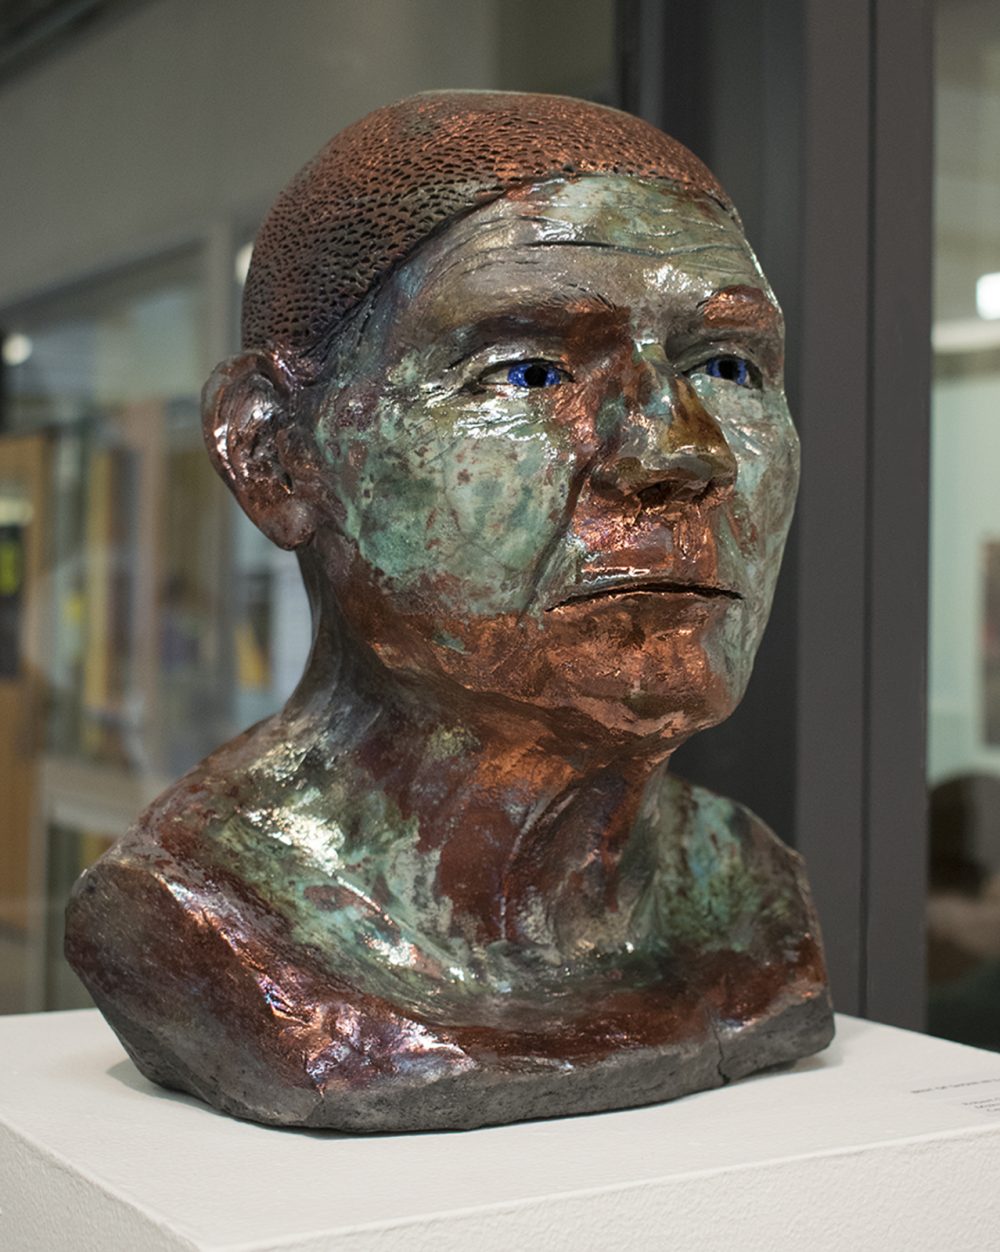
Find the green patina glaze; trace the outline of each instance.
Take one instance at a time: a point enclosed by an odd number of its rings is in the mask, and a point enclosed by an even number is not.
[[[687,821],[680,821],[676,812],[669,814],[660,833],[660,858],[647,890],[648,930],[688,947],[714,951],[722,947],[744,952],[761,922],[765,887],[754,864],[745,830],[745,815],[729,802],[699,789],[691,789]]]
[[[533,414],[529,403],[521,412],[505,413],[502,421],[485,419],[477,412],[465,416],[459,404],[451,413],[452,425],[439,422],[427,427],[391,416],[367,442],[358,496],[347,496],[346,529],[366,564],[391,581],[401,596],[418,591],[441,570],[460,586],[460,599],[446,606],[487,615],[524,609],[525,583],[538,559],[539,550],[557,531],[569,492],[570,466],[560,448],[561,439],[538,427],[545,414]],[[413,520],[401,526],[401,516]]]
[[[213,851],[219,862],[262,891],[271,906],[290,921],[290,937],[297,943],[329,955],[331,972],[348,982],[361,983],[373,992],[422,1004],[428,993],[429,979],[461,985],[470,954],[460,945],[445,945],[440,938],[449,932],[449,903],[435,895],[437,853],[418,850],[419,822],[405,819],[384,794],[358,776],[337,778],[323,777],[323,789],[309,788],[275,794],[269,807],[244,806],[214,834]]]
[[[479,746],[475,737],[469,729],[460,726],[447,725],[434,728],[426,743],[424,750],[424,758],[429,764],[453,759],[469,754]]]

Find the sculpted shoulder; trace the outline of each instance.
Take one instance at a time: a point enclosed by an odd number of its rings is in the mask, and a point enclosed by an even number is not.
[[[680,944],[706,950],[723,947],[763,953],[781,935],[799,931],[815,936],[817,925],[801,858],[745,806],[666,773],[645,800],[640,821],[647,827],[647,842],[652,860],[634,913],[648,927]]]
[[[100,1004],[103,983],[121,1004],[121,986],[154,949],[163,954],[146,968],[149,988],[171,984],[191,952],[214,953],[204,980],[273,982],[260,971],[278,969],[299,979],[313,966],[317,977],[399,996],[396,964],[371,961],[371,952],[393,952],[413,942],[424,907],[441,909],[432,894],[436,859],[412,856],[417,832],[349,758],[317,746],[317,739],[277,716],[220,748],[156,799],[121,840],[79,879],[68,905],[66,953]],[[404,879],[411,894],[410,908],[393,907],[398,879]],[[258,987],[253,997],[272,994]]]
[[[137,936],[153,925],[157,932],[156,946],[203,944],[209,932],[224,934],[276,923],[277,912],[269,901],[269,883],[276,869],[273,817],[261,800],[274,779],[284,771],[290,786],[308,750],[287,735],[288,725],[278,716],[257,724],[207,757],[153,801],[124,835],[76,883],[67,908],[66,954],[100,1003],[100,981],[121,982],[140,955]],[[154,981],[171,978],[170,960],[166,957],[146,973]]]
[[[663,834],[687,842],[709,839],[723,831],[749,856],[772,855],[797,862],[802,860],[767,824],[744,804],[668,772],[662,775],[652,798],[653,808]]]
[[[182,860],[207,854],[233,821],[266,830],[271,797],[298,790],[316,738],[280,713],[262,721],[221,746],[167,788],[141,813],[133,825],[101,861],[138,856],[143,849],[152,856],[156,849]]]

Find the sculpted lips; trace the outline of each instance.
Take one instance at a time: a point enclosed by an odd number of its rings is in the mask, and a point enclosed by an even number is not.
[[[638,594],[680,596],[710,599],[741,600],[742,596],[734,589],[715,584],[699,583],[648,577],[603,579],[598,583],[586,584],[576,587],[563,599],[547,607],[546,612],[582,602]]]

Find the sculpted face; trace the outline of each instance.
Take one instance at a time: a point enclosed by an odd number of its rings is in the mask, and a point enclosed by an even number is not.
[[[798,445],[782,389],[783,332],[780,312],[740,228],[716,202],[657,182],[613,175],[542,184],[504,197],[452,223],[393,273],[342,345],[328,379],[312,387],[313,423],[327,490],[326,516],[313,540],[347,620],[389,666],[448,676],[464,686],[555,708],[573,708],[618,729],[680,737],[726,717],[743,694],[768,612],[798,482]]]

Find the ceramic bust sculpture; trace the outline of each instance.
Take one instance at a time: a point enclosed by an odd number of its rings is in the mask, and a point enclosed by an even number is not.
[[[338,135],[280,196],[259,233],[244,297],[242,353],[217,368],[204,393],[205,432],[212,461],[248,515],[274,543],[297,552],[313,606],[314,642],[302,681],[284,708],[214,753],[161,796],[78,884],[68,909],[67,955],[142,1073],[238,1116],[270,1123],[377,1131],[459,1127],[636,1105],[704,1089],[825,1047],[833,1026],[816,921],[800,861],[745,807],[673,777],[668,758],[686,737],[727,717],[742,696],[769,609],[797,484],[797,442],[782,390],[782,317],[726,195],[696,157],[648,124],[610,109],[561,97],[463,92],[426,94],[378,111]]]

